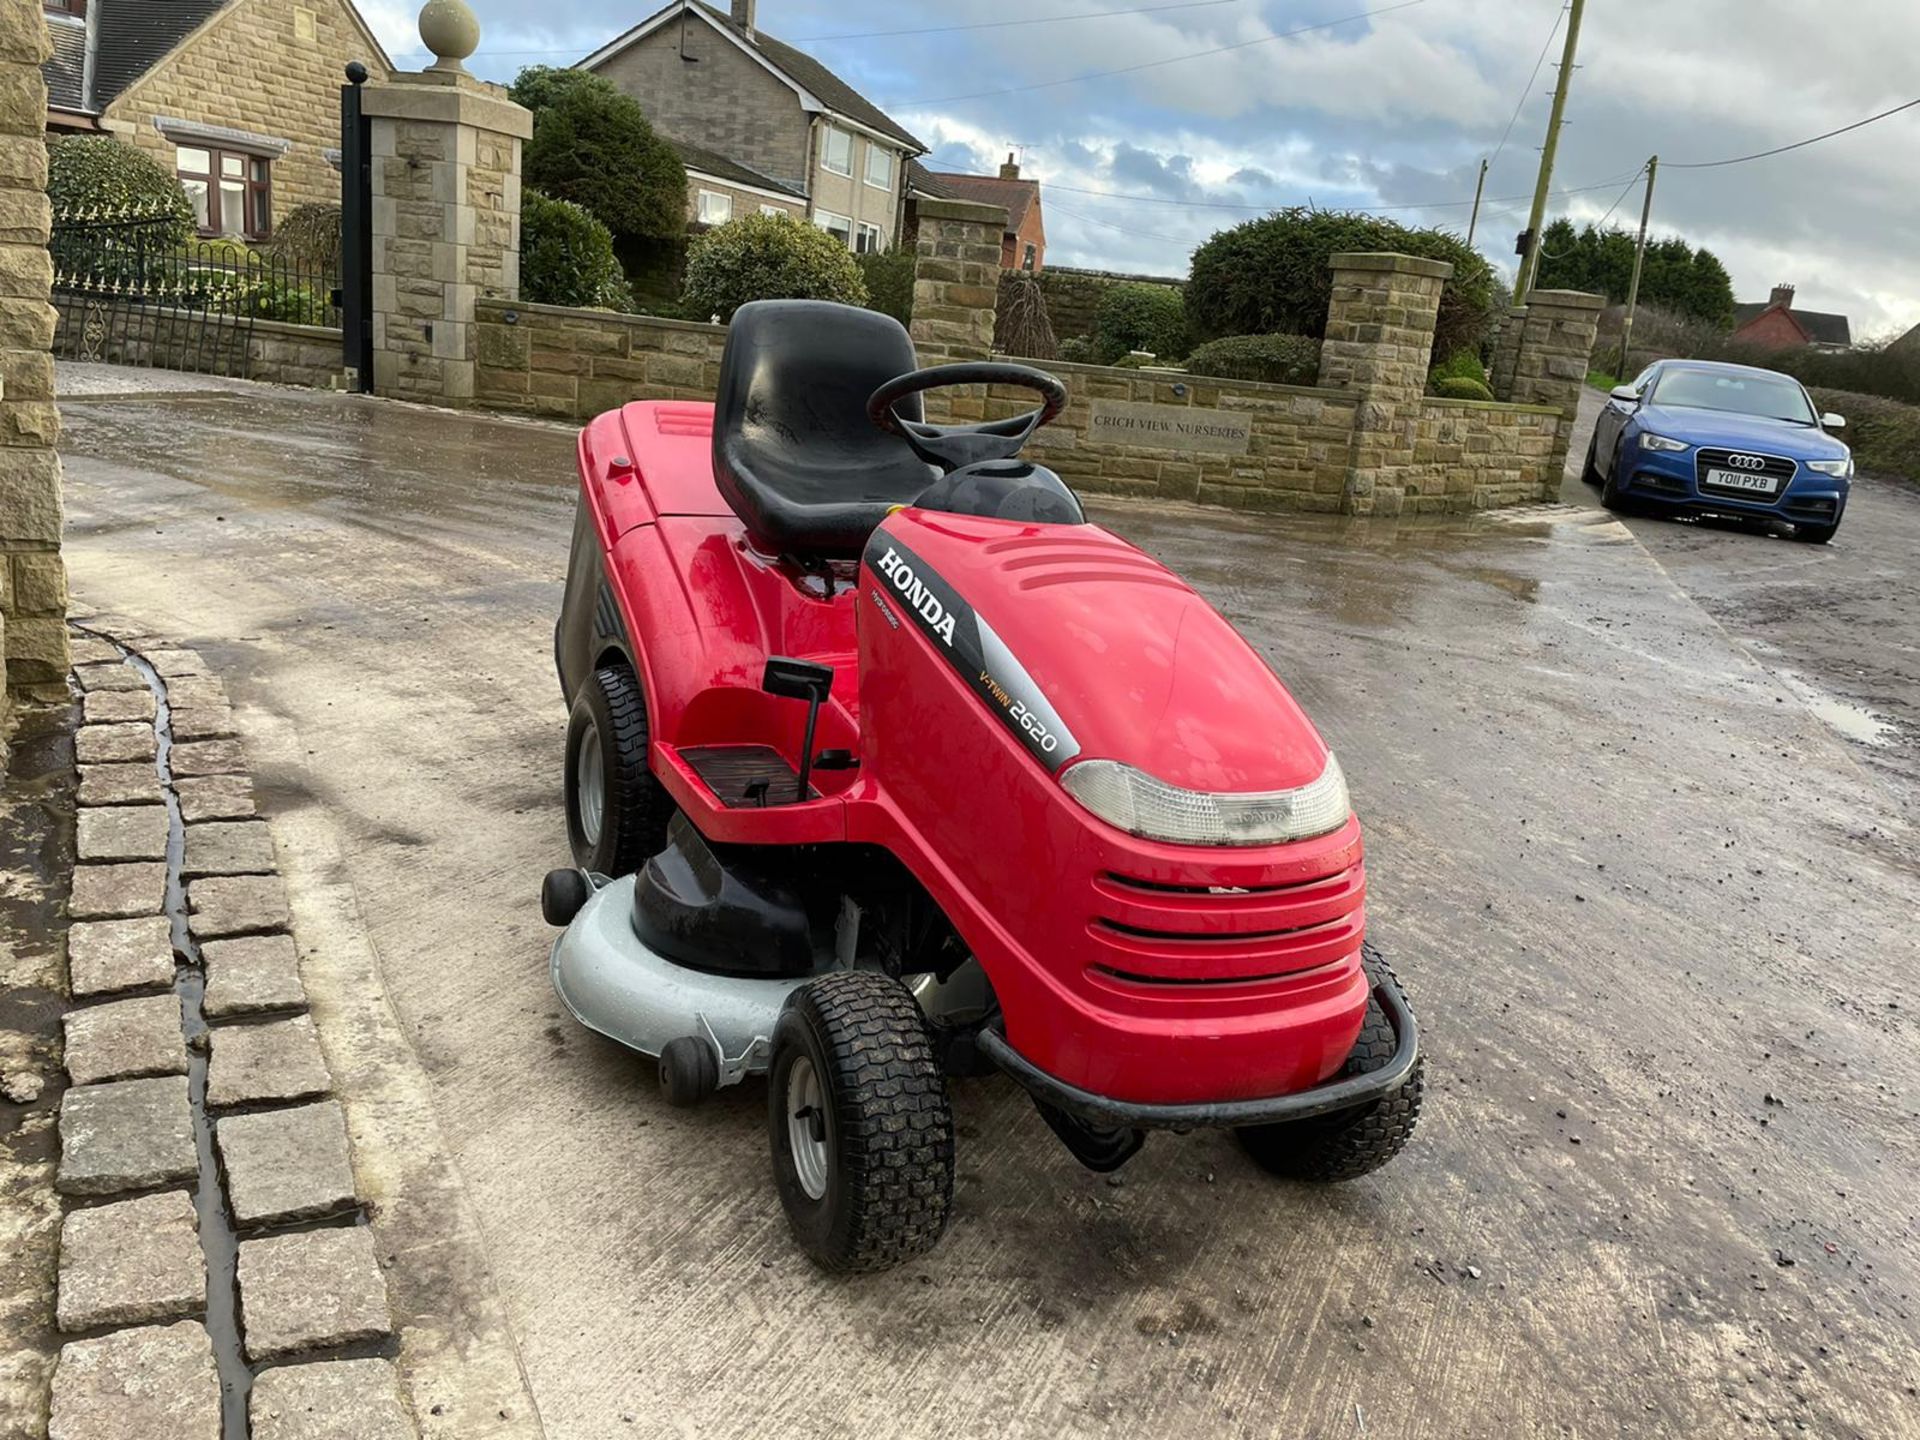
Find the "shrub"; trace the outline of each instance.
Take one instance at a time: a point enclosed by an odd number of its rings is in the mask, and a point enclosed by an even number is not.
[[[892,316],[904,325],[911,324],[913,306],[915,256],[912,250],[896,249],[880,252],[871,252],[857,256],[856,261],[869,294],[868,307]]]
[[[1089,337],[1073,336],[1057,342],[1055,358],[1063,362],[1089,364],[1096,363],[1094,342]]]
[[[536,114],[550,107],[562,97],[582,88],[614,88],[606,78],[593,72],[573,68],[536,65],[522,68],[509,88],[509,98]]]
[[[1483,386],[1487,384],[1487,376],[1478,354],[1472,351],[1461,351],[1448,356],[1445,360],[1434,366],[1429,375],[1430,384],[1451,379],[1469,379]]]
[[[1186,367],[1192,375],[1283,384],[1313,385],[1318,377],[1320,342],[1314,337],[1296,334],[1240,335],[1216,340],[1196,347],[1186,359]]]
[[[329,275],[338,274],[342,237],[342,212],[339,204],[309,203],[295,207],[276,225],[268,245],[274,256],[282,256],[299,268]]]
[[[1920,407],[1869,394],[1816,388],[1812,395],[1821,410],[1842,414],[1848,422],[1842,436],[1852,447],[1857,470],[1920,481]]]
[[[1455,235],[1436,229],[1412,229],[1377,217],[1296,207],[1216,233],[1195,252],[1186,297],[1187,312],[1198,336],[1213,337],[1285,332],[1322,337],[1331,295],[1330,255],[1341,252],[1389,251],[1450,262],[1455,271],[1442,290],[1433,353],[1443,356],[1481,348],[1494,315],[1495,277],[1490,264]]]
[[[552,198],[530,187],[522,190],[521,291],[527,302],[626,310],[633,300],[615,256],[609,228],[580,205]]]
[[[1042,360],[1058,359],[1062,350],[1055,337],[1043,291],[1034,275],[1025,271],[1002,272],[998,289],[994,345],[1004,354]],[[1088,344],[1087,353],[1092,354],[1092,347]]]
[[[785,215],[756,215],[737,217],[696,237],[689,252],[682,305],[690,316],[701,318],[713,315],[726,322],[741,305],[760,299],[809,298],[864,306],[869,300],[868,290],[852,254],[831,234]]]
[[[1615,304],[1623,303],[1630,287],[1637,241],[1633,233],[1623,229],[1602,230],[1590,224],[1578,230],[1564,217],[1549,224],[1542,234],[1542,257],[1536,287],[1570,289],[1602,294]],[[1725,266],[1709,251],[1672,237],[1650,241],[1646,249],[1638,298],[1641,303],[1654,305],[1723,328],[1731,323],[1735,299]]]
[[[1149,351],[1161,360],[1177,360],[1188,353],[1188,329],[1184,299],[1180,291],[1172,287],[1137,283],[1124,283],[1108,287],[1100,300],[1096,318],[1095,351],[1103,363],[1113,363],[1133,350]]]
[[[191,203],[176,177],[142,151],[106,136],[73,136],[49,143],[47,192],[55,214],[98,212],[172,217],[167,238],[182,244],[195,232],[195,214]]]
[[[596,76],[597,83],[574,82],[564,87],[535,116],[533,135],[522,152],[524,181],[555,199],[581,204],[618,236],[665,237],[683,233],[686,226],[686,180],[684,168],[671,145],[655,133],[636,101]]]
[[[1466,376],[1455,376],[1438,379],[1432,382],[1429,387],[1430,393],[1439,398],[1486,401],[1493,401],[1496,397],[1485,382]]]

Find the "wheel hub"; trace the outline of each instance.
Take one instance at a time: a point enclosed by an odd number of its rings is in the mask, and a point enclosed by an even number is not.
[[[802,1055],[795,1059],[789,1071],[787,1087],[788,1140],[796,1177],[809,1199],[818,1201],[826,1196],[831,1154],[827,1143],[825,1099],[818,1073],[808,1056]]]
[[[575,764],[575,786],[582,837],[589,846],[596,845],[600,838],[605,803],[604,790],[604,761],[597,727],[588,726],[582,737]]]

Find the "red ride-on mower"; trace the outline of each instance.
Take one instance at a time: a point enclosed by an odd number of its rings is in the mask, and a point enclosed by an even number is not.
[[[765,1072],[775,1183],[801,1246],[830,1270],[877,1270],[929,1249],[948,1223],[955,1150],[945,1077],[1000,1069],[1024,1086],[1067,1149],[1095,1171],[1123,1165],[1151,1129],[1231,1126],[1260,1166],[1295,1180],[1347,1180],[1384,1164],[1410,1138],[1422,1092],[1414,1018],[1396,979],[1364,938],[1363,846],[1339,764],[1265,662],[1192,588],[1150,557],[1091,523],[1057,474],[1018,459],[1023,443],[1068,402],[1060,380],[1025,366],[982,362],[919,370],[905,330],[880,313],[814,302],[768,301],[742,307],[731,324],[716,404],[635,403],[592,421],[578,441],[582,488],[555,654],[567,702],[566,817],[577,868],[550,872],[543,890],[556,990],[583,1024],[657,1059],[667,1099],[683,1105]],[[940,426],[922,420],[922,391],[987,383],[1035,391],[1039,407],[1010,420]]]

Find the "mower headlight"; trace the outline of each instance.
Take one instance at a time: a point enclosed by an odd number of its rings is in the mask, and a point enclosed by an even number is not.
[[[1662,452],[1681,452],[1689,448],[1687,443],[1675,440],[1648,432],[1642,432],[1639,438],[1641,449]]]
[[[1210,793],[1180,789],[1115,760],[1090,759],[1073,764],[1061,775],[1064,789],[1091,812],[1116,827],[1142,837],[1181,844],[1228,846],[1266,845],[1308,839],[1338,830],[1352,814],[1348,791],[1338,762],[1330,752],[1323,770],[1315,780],[1300,788],[1256,793]]]
[[[1835,477],[1844,478],[1853,474],[1854,466],[1851,458],[1836,460],[1816,460],[1807,462],[1808,468],[1813,471]]]

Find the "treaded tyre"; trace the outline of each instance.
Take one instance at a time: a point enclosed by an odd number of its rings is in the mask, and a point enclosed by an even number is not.
[[[1825,544],[1831,540],[1839,528],[1838,524],[1822,525],[1795,522],[1793,529],[1793,539],[1802,543]]]
[[[1603,483],[1595,463],[1597,456],[1597,430],[1590,441],[1583,464],[1580,478],[1582,483],[1592,488],[1599,489]]]
[[[1285,1178],[1321,1183],[1352,1180],[1379,1168],[1399,1154],[1413,1133],[1422,1100],[1424,1057],[1419,1057],[1403,1086],[1390,1096],[1347,1111],[1293,1122],[1241,1128],[1235,1133],[1250,1156],[1266,1171]],[[1353,1051],[1339,1073],[1340,1078],[1373,1072],[1387,1065],[1396,1050],[1396,1036],[1378,1001],[1371,999]],[[1393,970],[1370,944],[1363,947],[1363,962],[1370,981],[1391,985],[1405,999]]]
[[[792,992],[774,1030],[769,1076],[769,1130],[775,1183],[796,1241],[817,1264],[829,1271],[853,1274],[883,1270],[932,1249],[948,1224],[953,1189],[954,1133],[946,1086],[923,1017],[910,992],[896,980],[876,972],[846,971],[820,977]]]
[[[647,767],[649,730],[643,693],[635,676],[624,663],[601,666],[582,686],[570,714],[566,748],[565,788],[568,835],[575,864],[582,869],[615,878],[631,872],[664,847],[666,825],[673,812],[672,800]]]
[[[1603,508],[1615,514],[1628,515],[1637,513],[1633,502],[1623,491],[1619,482],[1622,457],[1616,452],[1613,468],[1600,485],[1600,502]]]

